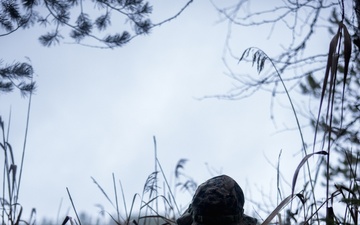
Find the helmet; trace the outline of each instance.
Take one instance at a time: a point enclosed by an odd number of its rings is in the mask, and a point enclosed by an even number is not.
[[[193,197],[193,199],[188,209],[177,221],[178,225],[195,225],[202,224],[206,225],[210,224],[223,225],[251,225],[256,224],[256,219],[244,215],[244,209],[243,209],[245,200],[243,192],[240,186],[230,176],[222,175],[209,179],[198,187]]]

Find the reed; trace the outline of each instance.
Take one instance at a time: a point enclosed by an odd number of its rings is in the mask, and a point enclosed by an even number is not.
[[[8,124],[7,128],[1,116],[0,117],[0,130],[1,134],[0,147],[3,151],[3,174],[2,179],[2,196],[0,197],[1,211],[1,224],[17,225],[25,221],[23,218],[23,208],[19,202],[20,188],[24,166],[27,139],[30,116],[31,101],[32,94],[31,90],[28,101],[27,116],[24,139],[23,146],[21,153],[21,159],[19,163],[15,159],[15,151],[12,146],[9,142],[9,138],[11,117],[11,111],[9,117]],[[29,218],[27,224],[35,224],[36,211],[33,207]]]

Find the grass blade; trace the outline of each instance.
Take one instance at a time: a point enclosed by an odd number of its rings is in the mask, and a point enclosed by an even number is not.
[[[348,72],[349,64],[351,56],[352,48],[351,36],[350,35],[348,31],[348,30],[344,24],[342,24],[343,29],[344,33],[344,74],[343,83],[342,98],[341,117],[342,118],[343,118],[344,100],[346,83]],[[341,120],[341,124],[340,127],[342,127],[342,121],[344,120]]]
[[[114,188],[115,198],[116,207],[117,217],[118,222],[120,222],[120,215],[118,201],[117,191],[115,179],[114,173],[112,173],[113,181]]]
[[[115,206],[104,190],[92,176],[91,178],[93,181],[98,187],[107,199],[112,205],[115,209]]]
[[[311,153],[305,156],[301,161],[297,167],[294,174],[292,184],[292,194],[290,195],[294,195],[294,192],[297,179],[299,172],[302,167],[307,161],[309,158],[316,154],[328,155],[326,151],[318,151],[320,152]]]
[[[293,200],[295,196],[292,194],[290,195],[286,198],[283,200],[282,201],[273,211],[264,221],[261,225],[266,225],[270,224],[270,223],[275,216],[279,214],[279,213],[287,204]]]
[[[157,162],[160,168],[160,170],[163,176],[168,189],[171,196],[173,200],[179,216],[180,214],[181,216],[180,210],[177,204],[176,203],[175,197],[171,190],[170,186],[167,180],[161,165],[158,159],[157,158]]]
[[[127,219],[126,224],[128,225],[131,218],[133,209],[136,199],[136,197],[140,197],[141,200],[141,196],[138,195],[140,194],[135,194],[133,197],[133,198],[130,209],[128,218]],[[137,224],[137,222],[135,219],[133,222],[135,221]]]
[[[319,108],[318,112],[317,121],[315,127],[315,132],[313,146],[313,153],[315,149],[315,147],[317,137],[317,133],[319,126],[320,116],[322,108],[323,102],[325,95],[329,78],[330,71],[332,68],[333,57],[336,52],[336,49],[338,41],[340,34],[340,29],[338,29],[338,31],[334,36],[331,41],[329,46],[329,50],[326,68],[321,95],[320,100]],[[331,86],[330,89],[331,91]]]
[[[124,209],[126,218],[127,220],[129,216],[128,214],[126,202],[124,190],[122,184],[120,180],[119,179],[119,183],[121,190],[122,196],[124,205]]]
[[[30,117],[30,113],[32,98],[32,91],[30,91],[28,106],[27,111],[27,116],[25,130],[25,135],[23,144],[22,155],[20,164],[20,168],[18,182],[17,194],[16,195],[18,200],[20,187],[21,181],[23,168],[25,156],[27,141],[28,132]],[[31,78],[31,82],[33,82],[32,80]]]
[[[76,209],[70,193],[68,188],[66,187],[67,192],[73,208],[78,221],[80,225],[81,225],[81,222]]]

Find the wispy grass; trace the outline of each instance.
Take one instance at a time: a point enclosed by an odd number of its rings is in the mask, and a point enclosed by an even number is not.
[[[145,181],[142,192],[133,194],[133,197],[129,208],[125,198],[126,194],[125,193],[120,180],[116,181],[117,180],[114,173],[112,175],[112,182],[113,190],[111,195],[94,177],[90,177],[106,201],[110,203],[112,209],[105,209],[101,207],[101,214],[106,214],[110,220],[110,224],[123,225],[169,224],[176,224],[175,220],[182,214],[181,210],[177,203],[175,196],[175,191],[187,192],[193,194],[197,185],[192,178],[184,173],[184,167],[187,160],[183,159],[179,160],[175,167],[174,175],[175,179],[174,184],[175,182],[174,188],[171,188],[171,183],[167,178],[166,173],[163,169],[157,154],[157,149],[156,138],[153,136],[154,146],[154,167],[155,171],[151,172]],[[75,204],[67,188],[68,195],[76,215],[76,219],[69,216],[66,217],[62,224],[82,224],[81,217],[79,217],[75,208]],[[123,201],[123,208],[121,208],[119,202]],[[107,222],[103,220],[101,224],[105,224]]]
[[[279,224],[286,224],[291,220],[299,222],[300,218],[295,218],[299,211],[304,211],[302,220],[304,224],[309,224],[325,222],[327,225],[340,224],[358,224],[359,209],[360,203],[360,190],[357,183],[358,179],[356,174],[358,161],[359,157],[356,154],[356,163],[349,159],[354,157],[352,153],[345,152],[348,161],[350,182],[348,186],[339,185],[335,185],[336,190],[332,192],[330,190],[332,175],[330,172],[331,168],[330,159],[332,145],[335,139],[332,136],[334,131],[333,127],[334,119],[333,115],[336,110],[341,113],[340,129],[342,124],[343,114],[343,106],[346,99],[345,92],[351,54],[351,39],[348,31],[343,22],[339,22],[337,34],[336,33],[330,43],[323,84],[321,93],[318,113],[315,128],[313,146],[313,152],[308,154],[306,150],[306,145],[301,128],[293,102],[280,73],[271,59],[261,50],[257,48],[250,48],[246,49],[240,58],[240,61],[252,54],[252,63],[256,66],[258,73],[261,73],[268,61],[274,69],[285,91],[294,114],[303,147],[304,156],[294,172],[291,188],[291,194],[282,200],[263,222],[262,225],[270,224],[274,218],[278,218],[277,220]],[[316,155],[326,155],[326,182],[325,186],[326,192],[326,197],[324,201],[315,196],[315,185],[317,182],[319,171],[315,171],[315,176],[313,176],[307,159],[314,157]],[[295,194],[295,189],[298,178],[299,171],[303,169],[306,164],[307,176],[307,180],[301,193]],[[285,206],[294,200],[296,196],[300,199],[301,204],[296,210],[295,214],[290,215],[291,205],[285,219],[281,219],[280,213],[284,210]],[[320,151],[315,152],[320,122],[323,114],[325,116],[325,120],[322,125],[327,127],[324,134]],[[345,206],[342,218],[338,216],[339,212],[334,212],[333,202],[341,196],[340,201]],[[344,57],[342,84],[338,82],[339,60],[340,56]],[[342,85],[341,100],[340,106],[335,104],[337,85]],[[277,189],[280,189],[279,184],[280,172],[278,167]],[[325,208],[325,216],[319,215],[319,210]],[[327,104],[325,108],[323,107],[325,100]],[[280,196],[281,191],[277,190]],[[310,185],[310,190],[306,189]]]

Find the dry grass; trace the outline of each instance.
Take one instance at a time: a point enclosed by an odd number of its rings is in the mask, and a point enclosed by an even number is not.
[[[193,194],[195,190],[196,184],[191,177],[186,175],[183,171],[187,159],[180,159],[175,168],[175,185],[172,189],[163,169],[157,155],[157,151],[156,140],[154,136],[154,165],[155,171],[149,174],[144,184],[142,193],[138,193],[134,194],[129,208],[125,199],[125,194],[120,180],[117,182],[114,174],[112,174],[113,189],[113,193],[109,194],[95,178],[91,177],[94,183],[107,201],[112,207],[111,211],[103,209],[101,213],[107,215],[110,219],[109,224],[123,225],[127,225],[131,224],[135,225],[166,224],[176,224],[175,220],[182,213],[177,203],[175,197],[175,192],[179,189]],[[70,224],[72,225],[77,224],[81,225],[83,224],[78,215],[76,208],[68,189],[69,197],[73,207],[76,217],[74,218],[67,216],[61,225]],[[123,202],[123,207],[122,214],[119,204],[120,200]],[[102,220],[99,224],[103,224],[106,222]],[[121,193],[121,199],[118,197],[120,197],[118,193]]]
[[[261,50],[257,48],[247,48],[241,57],[240,61],[252,54],[252,62],[256,67],[259,74],[264,68],[267,61],[274,69],[282,84],[293,111],[303,145],[304,156],[294,172],[291,191],[291,195],[283,199],[279,205],[274,209],[262,223],[262,225],[269,225],[277,217],[277,224],[290,224],[292,220],[297,223],[305,224],[326,223],[327,225],[340,224],[358,224],[359,207],[360,199],[360,190],[357,184],[358,179],[356,174],[359,157],[351,152],[345,152],[348,159],[346,163],[350,172],[349,177],[349,184],[345,185],[335,185],[335,191],[330,191],[333,184],[331,180],[333,175],[330,174],[331,166],[331,158],[332,146],[336,139],[334,133],[334,113],[340,111],[341,116],[340,127],[341,130],[343,115],[343,105],[346,98],[345,92],[351,54],[351,39],[348,30],[342,21],[338,24],[338,29],[330,43],[326,68],[322,87],[318,113],[315,128],[313,147],[313,152],[309,154],[307,152],[296,110],[295,109],[289,93],[279,71],[277,70],[275,65],[269,57]],[[315,196],[315,186],[318,182],[318,176],[320,165],[314,175],[309,166],[308,160],[316,155],[322,155],[326,156],[325,163],[326,174],[325,175],[326,185],[325,183],[326,196],[325,200],[319,199]],[[301,193],[294,193],[295,188],[300,170],[305,170],[308,177],[303,189]],[[319,124],[324,114],[325,120],[321,122],[323,127],[328,127],[324,132],[320,151],[316,152],[315,151],[319,130]],[[292,207],[286,210],[285,215],[281,214],[288,204],[293,202],[295,199],[299,199],[300,203],[292,214]],[[333,204],[336,199],[342,203],[342,207],[337,209],[344,211],[338,211],[334,212]],[[343,56],[342,77],[339,79],[339,56]],[[341,105],[337,105],[336,100],[339,88],[341,91]],[[325,215],[320,215],[320,211],[325,208]],[[355,157],[355,162],[349,159]],[[342,84],[338,80],[343,80]],[[341,88],[337,86],[342,85]]]
[[[20,187],[25,156],[26,149],[26,145],[30,112],[31,100],[32,94],[30,93],[27,115],[27,119],[25,131],[25,135],[22,152],[21,153],[21,160],[19,165],[15,160],[15,153],[8,139],[10,130],[11,112],[10,116],[7,129],[5,127],[5,123],[0,115],[0,130],[2,134],[0,144],[0,146],[4,153],[3,158],[3,179],[2,192],[0,200],[1,204],[1,224],[18,225],[21,223],[31,224],[35,224],[35,220],[36,210],[34,209],[31,210],[30,218],[27,221],[29,222],[24,221],[22,213],[23,209],[21,205],[18,201],[20,192]]]

